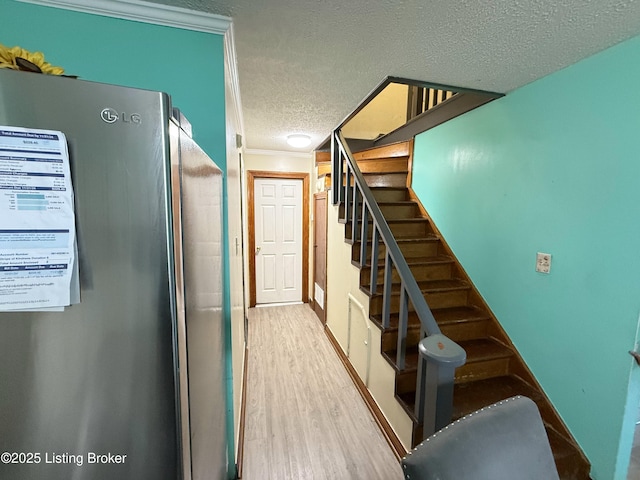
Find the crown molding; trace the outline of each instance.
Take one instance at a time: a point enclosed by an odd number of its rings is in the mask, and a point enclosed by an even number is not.
[[[224,35],[228,30],[231,23],[231,18],[223,16],[177,7],[138,0],[17,0],[20,2],[40,5],[86,13],[99,15],[183,29]]]
[[[228,83],[232,99],[232,108],[234,108],[238,125],[237,126],[238,131],[244,138],[245,134],[244,127],[244,122],[240,92],[239,79],[237,65],[237,59],[235,47],[234,30],[232,23],[224,35],[225,63],[225,78]]]
[[[245,154],[252,155],[274,156],[296,158],[309,159],[313,159],[313,153],[307,152],[303,152],[281,151],[277,150],[255,149],[245,149]]]

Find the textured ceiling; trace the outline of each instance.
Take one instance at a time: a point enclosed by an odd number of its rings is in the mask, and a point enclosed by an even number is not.
[[[245,128],[245,146],[250,149],[295,150],[285,145],[286,134],[303,131],[314,138],[309,151],[327,137],[332,129],[357,106],[364,97],[388,75],[451,85],[506,93],[640,33],[640,1],[627,0],[223,0],[154,0],[159,3],[233,17],[240,89]]]

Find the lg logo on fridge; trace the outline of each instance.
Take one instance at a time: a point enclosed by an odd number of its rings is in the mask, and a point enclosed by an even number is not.
[[[140,115],[136,113],[128,114],[124,112],[120,113],[112,108],[104,108],[101,112],[100,116],[105,123],[112,124],[120,121],[124,123],[129,123],[138,125],[141,124],[142,120]]]

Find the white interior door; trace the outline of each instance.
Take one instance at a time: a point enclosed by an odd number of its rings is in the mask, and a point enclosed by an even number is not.
[[[254,183],[255,243],[256,303],[261,304],[302,301],[302,207],[303,182],[299,179],[257,178]]]

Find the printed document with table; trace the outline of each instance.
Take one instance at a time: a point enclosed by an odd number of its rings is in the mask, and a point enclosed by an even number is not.
[[[59,309],[79,301],[77,266],[74,202],[67,146],[65,135],[58,131],[0,126],[0,310],[47,309]]]

